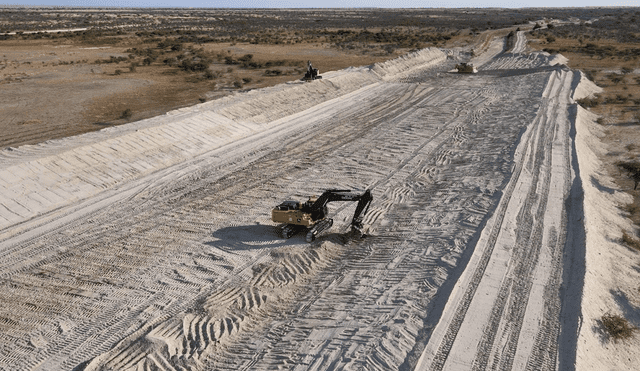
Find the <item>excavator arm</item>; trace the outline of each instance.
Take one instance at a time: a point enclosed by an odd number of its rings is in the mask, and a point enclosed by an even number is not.
[[[348,190],[331,189],[326,191],[309,207],[308,212],[312,214],[312,219],[317,220],[325,218],[326,207],[329,202],[340,201],[347,201],[358,202],[351,224],[360,230],[362,229],[362,220],[364,215],[368,210],[368,208],[373,198],[370,190],[367,190],[362,193],[359,193]]]

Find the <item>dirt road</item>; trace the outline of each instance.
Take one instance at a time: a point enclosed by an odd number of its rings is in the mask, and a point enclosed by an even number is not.
[[[499,39],[481,56],[478,75],[450,74],[459,54],[435,51],[368,68],[324,73],[324,79],[306,84],[291,84],[237,95],[167,116],[68,140],[65,145],[50,143],[18,154],[5,152],[3,171],[21,169],[17,187],[5,184],[2,202],[0,320],[0,368],[16,370],[183,369],[319,370],[324,369],[544,369],[558,364],[564,245],[569,223],[567,203],[572,182],[571,103],[580,75],[540,55],[532,56],[517,50],[503,54]],[[283,199],[303,199],[329,188],[371,188],[374,200],[364,223],[370,227],[366,239],[354,240],[345,235],[355,204],[329,204],[336,223],[311,245],[300,234],[286,241],[276,235],[269,210]],[[44,200],[33,201],[42,188],[54,195]],[[43,176],[48,170],[62,178],[53,183]],[[82,157],[94,159],[99,166],[81,166]],[[58,165],[69,169],[69,175],[59,175]]]

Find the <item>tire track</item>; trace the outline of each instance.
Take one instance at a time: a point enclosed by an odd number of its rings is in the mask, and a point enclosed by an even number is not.
[[[544,325],[538,327],[538,344],[550,353],[537,350],[538,359],[517,351],[523,324],[532,325],[524,320],[529,311],[528,304],[534,279],[544,242],[553,247],[553,270],[561,271],[560,261],[557,257],[556,247],[566,231],[547,226],[548,200],[552,176],[551,167],[560,167],[565,172],[559,175],[564,188],[554,194],[561,202],[568,191],[569,165],[566,122],[554,120],[567,111],[567,88],[572,74],[551,74],[544,96],[549,96],[550,102],[544,105],[532,127],[525,133],[522,142],[528,149],[521,157],[524,161],[516,161],[513,178],[506,189],[484,242],[481,246],[482,252],[468,280],[463,294],[459,297],[454,314],[448,317],[446,328],[437,347],[428,348],[423,355],[419,369],[427,367],[434,370],[455,368],[466,364],[477,370],[492,369],[511,370],[516,359],[529,359],[529,364],[548,364],[549,360],[555,360],[554,349],[557,349],[557,338],[551,339],[547,333],[557,333],[559,317],[550,317],[548,313],[558,314],[557,303],[545,303]],[[476,298],[491,260],[508,259],[514,263],[500,274],[500,289],[496,291],[493,307],[485,322],[478,323],[483,317],[476,312],[471,316],[467,315],[475,298],[480,302],[485,299]],[[505,224],[505,216],[512,215],[514,210],[518,213],[512,242],[500,236],[510,230],[509,224]],[[514,197],[514,189],[521,189],[523,185],[528,186],[527,196],[521,200]],[[564,146],[559,155],[554,153],[558,134]],[[469,325],[476,329],[480,324],[484,330],[478,340]],[[547,285],[559,289],[556,272]],[[464,339],[456,337],[463,326],[467,326]],[[460,353],[460,349],[478,349],[475,353]],[[560,209],[557,220],[563,220],[564,210]]]

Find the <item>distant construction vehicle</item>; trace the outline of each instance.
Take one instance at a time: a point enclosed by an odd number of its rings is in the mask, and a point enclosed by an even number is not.
[[[327,217],[328,213],[327,203],[337,201],[347,201],[358,202],[351,224],[352,232],[357,232],[362,238],[363,234],[363,226],[362,222],[363,218],[366,213],[373,198],[369,189],[361,193],[348,190],[330,189],[324,192],[320,197],[311,196],[306,202],[302,203],[295,201],[285,201],[272,210],[272,221],[279,223],[285,223],[278,227],[280,235],[284,238],[287,239],[299,232],[306,231],[306,242],[313,242],[318,234],[329,228],[333,225],[333,219]]]
[[[464,73],[471,74],[476,73],[478,72],[476,67],[471,63],[466,63],[462,62],[464,63],[456,64],[455,68],[456,68],[458,73]]]
[[[322,76],[318,75],[318,73],[319,73],[317,68],[313,68],[311,61],[308,61],[308,67],[306,72],[302,80],[307,81],[309,81],[317,79],[322,79]]]

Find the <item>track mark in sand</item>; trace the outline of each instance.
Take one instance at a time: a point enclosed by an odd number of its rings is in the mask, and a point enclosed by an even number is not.
[[[318,264],[328,264],[332,259],[321,251],[329,251],[322,246],[314,249],[305,249],[298,252],[283,250],[276,252],[276,261],[252,267],[253,279],[243,287],[236,284],[199,299],[200,305],[193,307],[187,312],[171,318],[142,333],[126,339],[113,349],[97,358],[87,366],[86,370],[101,369],[101,367],[126,370],[131,369],[152,369],[169,370],[182,368],[197,369],[201,367],[203,361],[215,352],[219,352],[236,337],[243,333],[245,327],[264,320],[265,315],[270,314],[269,305],[282,300],[280,291],[272,289],[296,284],[299,276],[307,276],[317,269]]]
[[[524,151],[517,162],[512,179],[505,191],[497,210],[478,243],[481,252],[473,270],[465,279],[466,289],[456,300],[455,313],[447,318],[436,331],[438,335],[424,352],[419,369],[455,369],[462,366],[476,370],[491,369],[511,370],[544,365],[555,367],[559,321],[559,284],[562,270],[560,257],[565,231],[564,199],[569,189],[570,175],[567,113],[571,74],[564,72],[553,72],[550,77],[543,96],[548,99],[539,111],[538,116],[521,141]],[[536,347],[528,349],[521,339],[523,327],[529,336],[536,336]],[[490,313],[482,312],[487,300],[494,301]],[[525,197],[515,197],[514,190],[526,190]],[[485,275],[489,265],[494,265],[489,276]],[[535,288],[537,297],[531,296]],[[502,268],[496,269],[496,264],[501,264]],[[478,349],[470,353],[467,349]],[[513,264],[503,265],[511,260]],[[551,184],[561,184],[552,188]],[[459,338],[458,333],[466,334]]]
[[[390,127],[385,133],[395,133],[405,146],[395,144],[395,136],[381,136],[375,131],[365,139],[369,142],[383,141],[379,156],[374,147],[366,152],[380,163],[386,164],[382,151],[392,151],[396,148],[415,148],[390,157],[388,174],[375,183],[377,224],[371,236],[360,244],[350,245],[347,258],[342,260],[342,268],[321,269],[319,278],[307,283],[308,293],[299,293],[294,303],[283,302],[283,314],[265,324],[270,329],[241,336],[229,351],[209,362],[206,367],[224,370],[248,367],[259,370],[294,367],[318,369],[334,368],[393,369],[403,363],[421,337],[420,332],[429,302],[456,265],[473,233],[479,226],[495,201],[491,195],[500,188],[501,181],[511,170],[511,163],[504,159],[526,121],[518,119],[518,125],[509,126],[510,136],[492,144],[484,140],[487,135],[498,137],[506,132],[499,115],[507,110],[501,100],[483,100],[477,102],[489,105],[464,111],[449,106],[457,115],[446,121],[424,115],[421,107],[414,107],[412,113],[398,116],[399,120],[383,123]],[[464,126],[468,139],[456,147],[455,133],[460,131],[452,123]],[[454,94],[449,89],[430,92],[437,101],[445,102],[439,95]],[[531,77],[531,85],[542,91],[544,81],[538,77]],[[434,183],[425,182],[424,173],[438,175],[438,181]],[[232,366],[219,360],[228,357],[237,359]],[[482,124],[470,119],[472,112],[476,112]],[[519,112],[527,112],[525,107],[511,107]],[[339,170],[340,163],[326,169]],[[461,171],[469,178],[463,184]],[[238,353],[248,353],[254,356],[241,357]],[[328,173],[319,165],[319,174]],[[411,129],[422,125],[421,132]],[[523,89],[516,94],[530,94]],[[484,179],[488,173],[495,179]],[[256,362],[255,354],[259,354],[260,362]],[[356,159],[358,151],[351,151]],[[412,133],[412,137],[400,135]]]
[[[57,228],[12,245],[6,241],[8,261],[0,263],[3,291],[23,303],[44,287],[51,288],[48,301],[26,308],[34,314],[26,321],[0,309],[1,342],[11,345],[11,353],[0,349],[0,365],[11,364],[16,369],[71,369],[90,360],[87,369],[223,369],[378,369],[411,368],[430,334],[426,325],[442,285],[455,278],[456,269],[478,230],[498,202],[498,195],[512,171],[514,147],[522,128],[536,115],[532,102],[537,102],[544,83],[542,73],[517,76],[459,76],[433,71],[379,83],[281,120],[281,125],[270,131],[157,174],[127,189],[127,198],[87,213],[84,219],[59,224]],[[268,215],[269,209],[286,198],[298,199],[332,187],[373,188],[375,199],[365,220],[372,228],[364,241],[351,241],[343,234],[354,212],[351,203],[329,205],[336,223],[311,246],[298,236],[283,241],[275,234]],[[549,340],[541,331],[538,344]],[[16,354],[34,354],[38,356],[17,358]]]

